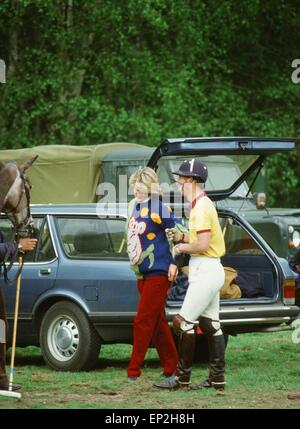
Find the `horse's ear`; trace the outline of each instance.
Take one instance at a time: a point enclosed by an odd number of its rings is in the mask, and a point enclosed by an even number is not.
[[[27,161],[19,166],[19,168],[22,173],[29,168],[38,157],[38,155],[36,155],[36,156]]]

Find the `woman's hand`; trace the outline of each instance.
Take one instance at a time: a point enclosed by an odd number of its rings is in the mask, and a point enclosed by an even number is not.
[[[169,265],[168,276],[168,280],[172,282],[176,280],[178,272],[178,268],[177,267],[175,264],[171,264]]]

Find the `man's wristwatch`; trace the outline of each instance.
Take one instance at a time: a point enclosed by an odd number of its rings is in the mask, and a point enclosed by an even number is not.
[[[21,244],[19,242],[18,247],[19,252],[20,251],[23,251],[23,248]]]

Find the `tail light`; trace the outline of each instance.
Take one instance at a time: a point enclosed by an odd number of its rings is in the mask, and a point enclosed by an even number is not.
[[[283,281],[283,298],[284,304],[288,305],[292,305],[295,304],[295,295],[296,291],[295,286],[295,280],[293,279],[288,279]]]

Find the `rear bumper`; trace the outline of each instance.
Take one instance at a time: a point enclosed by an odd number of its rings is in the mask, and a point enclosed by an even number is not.
[[[292,306],[286,306],[278,304],[264,304],[260,305],[231,305],[221,308],[220,313],[220,319],[222,326],[226,332],[231,333],[254,332],[270,332],[293,329],[288,326],[300,315],[300,308],[294,305]],[[179,312],[179,308],[174,307],[172,308],[168,308],[168,315],[170,318]]]
[[[251,323],[254,324],[260,323],[271,324],[290,323],[298,317],[300,313],[300,308],[294,305],[290,306],[286,306],[274,303],[276,304],[248,305],[231,305],[221,308],[220,313],[220,319],[223,326],[230,325],[247,324]],[[89,313],[89,317],[93,324],[113,325],[124,324],[132,324],[136,313],[132,312],[98,312],[96,313]],[[166,310],[167,318],[170,321],[179,312],[181,305],[167,306]]]
[[[250,322],[255,324],[260,323],[272,324],[276,323],[290,323],[298,317],[300,313],[300,308],[295,305],[289,306],[275,303],[273,304],[251,305],[229,306],[220,310],[220,319],[222,320],[222,324],[227,325],[227,324],[248,323]]]

